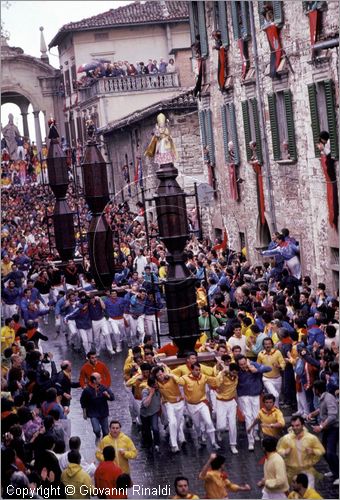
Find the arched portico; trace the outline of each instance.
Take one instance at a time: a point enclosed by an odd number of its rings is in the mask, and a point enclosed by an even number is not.
[[[1,56],[2,76],[1,99],[1,104],[14,103],[19,107],[23,122],[23,129],[25,137],[29,137],[29,129],[27,117],[30,103],[33,108],[34,123],[37,148],[41,149],[43,140],[46,136],[48,130],[47,121],[50,115],[56,118],[59,125],[60,132],[63,133],[63,121],[61,116],[63,105],[63,97],[60,93],[60,71],[52,67],[48,62],[46,55],[41,59],[24,54],[22,48],[10,47],[5,39],[1,37]],[[41,129],[39,117],[42,111],[45,125],[43,129]]]

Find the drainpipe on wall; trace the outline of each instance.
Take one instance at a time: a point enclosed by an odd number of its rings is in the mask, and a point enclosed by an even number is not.
[[[266,186],[268,194],[271,219],[270,223],[271,227],[271,232],[276,232],[276,221],[274,200],[271,177],[269,151],[266,130],[266,125],[264,115],[264,107],[262,87],[260,77],[258,58],[256,34],[255,27],[253,5],[253,1],[248,2],[249,8],[249,12],[251,33],[252,45],[255,68],[257,101],[259,105],[259,114],[260,124],[261,140],[263,147],[264,162]]]
[[[167,45],[168,53],[169,55],[173,47],[172,46],[172,36],[171,29],[169,24],[166,24],[166,33]]]

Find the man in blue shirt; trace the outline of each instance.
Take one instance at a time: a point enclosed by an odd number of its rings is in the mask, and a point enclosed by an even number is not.
[[[111,339],[109,326],[107,321],[104,315],[105,305],[102,299],[98,296],[94,296],[90,298],[88,305],[89,314],[92,321],[93,336],[95,345],[101,346],[103,339],[109,354],[114,355],[115,351],[113,348]]]
[[[122,340],[126,338],[125,326],[124,311],[125,305],[125,301],[122,297],[118,297],[117,291],[114,289],[112,289],[109,296],[104,297],[103,301],[105,305],[105,309],[108,316],[108,322],[111,328],[116,344],[116,351],[121,353],[122,347]]]
[[[1,293],[1,297],[3,309],[2,311],[3,315],[3,319],[9,318],[18,313],[19,304],[20,300],[20,293],[19,289],[15,286],[15,282],[12,280],[10,280],[7,288],[3,286]]]
[[[256,418],[260,409],[260,396],[263,390],[263,384],[262,377],[263,373],[271,371],[271,367],[247,360],[243,354],[236,357],[236,361],[239,367],[238,382],[237,388],[238,404],[245,418],[246,428],[248,429]],[[255,432],[256,426],[247,434],[248,442],[248,451],[254,451],[254,442],[260,440],[260,439],[256,430]]]
[[[133,294],[130,300],[130,318],[131,338],[132,346],[138,345],[137,331],[141,336],[142,343],[145,335],[145,328],[144,324],[145,316],[146,294],[146,290],[142,288],[137,293]]]

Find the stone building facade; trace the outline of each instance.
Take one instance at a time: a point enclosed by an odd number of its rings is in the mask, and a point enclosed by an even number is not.
[[[338,78],[338,2],[303,2],[295,0],[282,2],[211,1],[190,3],[190,23],[193,52],[202,75],[202,84],[199,90],[199,111],[202,149],[216,193],[213,211],[212,226],[220,233],[223,227],[227,228],[230,245],[237,250],[246,245],[249,260],[254,263],[260,259],[256,250],[268,246],[271,232],[287,227],[300,244],[303,273],[310,275],[314,281],[324,281],[331,291],[336,291],[339,274],[339,252],[337,220],[330,224],[329,191],[337,180],[338,155],[337,116],[339,101]],[[333,178],[328,178],[323,171],[317,147],[318,135],[323,129],[330,133]],[[250,141],[255,141],[254,150],[249,147]],[[337,193],[333,189],[333,200]]]
[[[99,130],[114,121],[121,119],[137,110],[152,106],[161,100],[167,100],[175,97],[195,84],[191,69],[188,5],[185,1],[158,1],[134,2],[85,19],[63,25],[49,44],[49,48],[58,47],[60,67],[64,80],[65,97],[63,110],[67,141],[75,145],[78,138],[82,143],[85,138],[85,119],[91,117]],[[92,81],[85,85],[77,83],[85,73],[79,72],[81,66],[86,63],[90,64],[95,60],[114,62],[125,61],[136,66],[142,61],[147,65],[149,59],[155,60],[159,63],[162,57],[167,63],[172,57],[175,61],[176,72],[161,75],[155,74],[134,76],[104,77]]]

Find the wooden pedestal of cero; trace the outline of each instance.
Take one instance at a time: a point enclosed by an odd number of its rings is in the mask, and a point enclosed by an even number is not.
[[[163,363],[172,368],[175,368],[180,365],[186,364],[186,358],[184,357],[179,358],[175,356],[166,356],[162,357],[158,355],[155,356]],[[203,352],[201,353],[197,353],[198,358],[198,362],[208,366],[214,366],[217,360],[215,353],[211,352]]]

